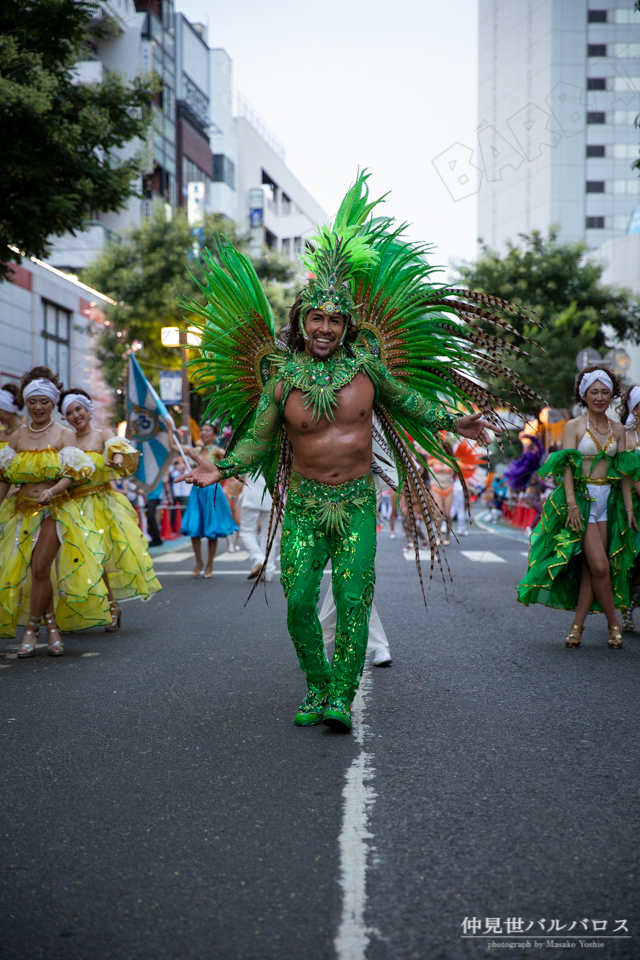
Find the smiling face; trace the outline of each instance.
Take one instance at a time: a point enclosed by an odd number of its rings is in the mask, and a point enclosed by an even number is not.
[[[215,440],[215,433],[213,428],[210,424],[206,424],[200,427],[200,433],[203,444],[207,446],[213,444]]]
[[[78,401],[74,401],[68,405],[65,415],[67,420],[70,425],[77,433],[81,433],[88,429],[90,424],[90,420],[89,413],[85,406]]]
[[[328,314],[318,309],[312,309],[307,314],[304,321],[304,328],[309,340],[305,340],[305,349],[308,354],[317,359],[324,360],[331,356],[339,347],[346,319],[342,314]]]
[[[40,395],[35,395],[28,398],[26,402],[26,407],[30,417],[35,424],[42,427],[49,420],[54,409],[54,402],[47,397]]]
[[[608,386],[597,379],[587,390],[584,398],[589,411],[595,414],[604,414],[610,405],[612,397],[612,393]]]

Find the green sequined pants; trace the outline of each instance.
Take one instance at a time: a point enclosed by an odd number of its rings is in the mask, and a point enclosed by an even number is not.
[[[376,518],[376,500],[373,476],[369,474],[335,487],[292,473],[283,524],[281,552],[281,578],[288,604],[288,626],[300,664],[310,688],[323,689],[330,683],[330,693],[351,701],[357,689],[363,669],[368,638],[369,619],[375,584]],[[332,565],[332,587],[337,610],[337,621],[335,650],[332,665],[327,660],[317,610],[323,570],[330,558]]]

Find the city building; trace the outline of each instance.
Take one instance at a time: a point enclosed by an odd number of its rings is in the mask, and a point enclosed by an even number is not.
[[[252,256],[259,256],[265,246],[294,259],[299,254],[304,239],[326,215],[285,165],[284,149],[247,101],[233,92],[233,64],[225,50],[208,46],[207,28],[174,11],[174,0],[97,0],[95,17],[110,24],[109,38],[94,42],[76,69],[78,82],[101,82],[105,70],[118,70],[131,80],[140,73],[155,72],[161,84],[156,93],[152,131],[146,143],[132,142],[122,150],[127,157],[141,150],[145,167],[139,183],[141,198],[133,198],[120,213],[92,212],[83,233],[54,238],[50,264],[77,274],[93,260],[109,238],[144,219],[160,203],[169,218],[175,208],[187,207],[189,182],[204,183],[204,208],[208,213],[220,213],[235,223],[241,236],[250,237]]]
[[[142,151],[144,171],[139,183],[141,197],[132,197],[121,211],[106,213],[93,210],[87,221],[87,229],[75,235],[69,233],[52,239],[53,248],[48,262],[61,269],[78,272],[88,265],[102,249],[106,240],[133,224],[139,224],[143,216],[149,213],[154,199],[174,205],[176,196],[175,117],[175,48],[172,0],[101,0],[95,4],[95,20],[109,25],[108,36],[87,46],[85,58],[76,65],[77,82],[101,82],[106,70],[118,71],[131,81],[139,74],[155,70],[162,84],[155,96],[153,130],[146,143],[135,140],[125,145],[120,152],[124,159]]]
[[[536,229],[546,232],[552,224],[558,225],[560,241],[585,240],[590,250],[626,235],[640,199],[640,180],[631,163],[639,156],[640,134],[633,124],[640,111],[640,14],[634,11],[632,0],[483,0],[479,4],[479,62],[478,149],[474,161],[479,168],[478,236],[493,249],[504,250],[507,241],[517,242],[518,235]]]
[[[106,296],[50,265],[34,258],[23,258],[21,264],[11,264],[10,279],[0,283],[0,385],[9,382],[18,383],[24,373],[34,365],[45,364],[58,374],[65,386],[80,387],[92,395],[96,422],[100,426],[108,424],[112,396],[101,375],[97,362],[93,356],[93,336],[102,325],[109,324],[104,310],[112,301]]]
[[[252,256],[258,256],[265,246],[293,260],[301,254],[304,237],[313,232],[317,224],[326,220],[326,214],[286,166],[283,148],[264,126],[246,102],[238,98],[236,124],[238,166],[237,176],[238,206],[237,222],[241,233],[250,235]]]
[[[176,112],[177,137],[176,150],[177,174],[177,206],[187,206],[188,182],[197,181],[206,183],[206,196],[208,197],[213,179],[213,159],[209,139],[211,109],[210,88],[210,54],[204,24],[191,24],[183,14],[176,14],[176,83],[177,87]]]
[[[477,148],[472,162],[478,167],[478,238],[494,250],[504,251],[509,241],[517,244],[520,234],[557,227],[560,241],[584,241],[593,257],[604,264],[603,282],[626,287],[640,294],[640,175],[631,165],[640,155],[640,133],[634,123],[640,112],[640,15],[629,0],[479,0],[479,82]],[[640,347],[624,343],[632,361],[626,377],[640,383]]]

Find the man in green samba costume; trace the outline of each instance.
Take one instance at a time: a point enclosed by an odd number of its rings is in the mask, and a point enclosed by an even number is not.
[[[374,204],[366,205],[365,175],[352,187],[351,208],[345,215],[346,196],[332,231],[326,228],[314,239],[315,250],[305,261],[315,274],[292,308],[283,351],[267,358],[270,364],[250,427],[217,465],[202,461],[186,477],[187,481],[203,487],[230,476],[268,470],[266,463],[276,450],[278,466],[274,481],[274,524],[284,508],[281,554],[281,578],[288,604],[288,626],[309,690],[297,713],[294,723],[307,726],[323,722],[334,729],[351,730],[350,706],[363,671],[375,578],[376,500],[372,471],[372,421],[374,409],[405,480],[427,513],[428,496],[408,449],[397,432],[406,425],[417,442],[447,459],[439,444],[439,431],[450,431],[487,445],[490,429],[499,429],[474,414],[449,413],[439,400],[441,395],[470,410],[469,395],[479,388],[461,375],[453,388],[450,363],[441,351],[451,352],[453,340],[441,312],[429,314],[429,298],[442,304],[442,288],[423,287],[405,300],[403,313],[411,320],[412,312],[423,318],[421,333],[412,344],[397,322],[397,308],[386,311],[377,299],[377,322],[371,322],[372,280],[360,305],[353,294],[357,271],[376,269],[403,250],[411,252],[414,282],[418,256],[423,278],[428,270],[420,249],[399,241],[388,220],[363,222]],[[230,296],[247,298],[248,261],[241,265],[237,251],[218,250],[224,271],[212,258],[206,261],[206,285],[201,285],[209,304],[198,311],[203,318],[203,359],[199,370],[217,371],[218,385],[228,386],[229,376],[220,372],[227,361],[237,368],[251,336],[235,345],[235,356],[220,355],[222,305]],[[321,577],[330,558],[337,617],[335,651],[332,664],[327,661],[317,611]],[[392,375],[380,354],[393,364],[393,343],[404,346],[401,372],[406,379],[413,347],[416,365],[427,364],[437,383],[417,391]],[[469,343],[459,343],[455,335],[461,372],[468,372]],[[250,308],[254,318],[263,318],[268,307],[262,302]],[[387,270],[385,293],[394,292]],[[231,312],[243,316],[239,300]],[[383,249],[391,236],[395,249]],[[478,309],[466,304],[471,315]]]

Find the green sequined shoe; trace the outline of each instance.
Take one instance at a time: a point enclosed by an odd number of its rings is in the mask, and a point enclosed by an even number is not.
[[[294,723],[301,726],[316,725],[322,722],[325,710],[327,693],[323,691],[311,689],[302,702],[297,712]]]
[[[348,700],[332,696],[327,702],[322,722],[334,730],[341,732],[348,732],[352,730],[351,709]]]

